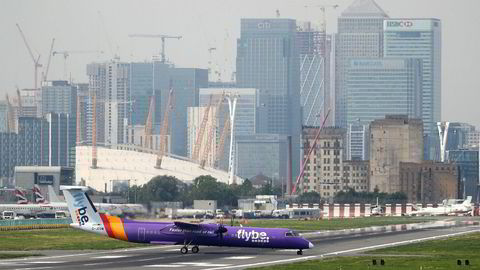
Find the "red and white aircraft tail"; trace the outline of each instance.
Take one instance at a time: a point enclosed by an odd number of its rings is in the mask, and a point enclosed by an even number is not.
[[[33,188],[33,190],[35,198],[35,202],[38,203],[47,203],[47,201],[46,201],[44,196],[43,196],[39,187],[36,183]]]
[[[17,204],[28,204],[29,202],[26,196],[26,195],[25,191],[20,189],[21,188],[16,187],[15,190],[15,195],[17,199]]]

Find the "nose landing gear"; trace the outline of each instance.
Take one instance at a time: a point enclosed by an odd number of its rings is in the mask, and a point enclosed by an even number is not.
[[[303,255],[303,251],[301,249],[297,251],[297,255]]]

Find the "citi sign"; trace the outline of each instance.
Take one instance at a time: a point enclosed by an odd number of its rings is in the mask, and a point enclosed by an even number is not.
[[[394,27],[409,28],[413,26],[413,22],[411,21],[387,21],[387,27]]]

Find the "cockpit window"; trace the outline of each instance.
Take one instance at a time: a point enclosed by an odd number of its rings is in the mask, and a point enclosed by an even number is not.
[[[297,237],[299,236],[297,232],[293,231],[289,231],[285,233],[285,236],[288,237]]]

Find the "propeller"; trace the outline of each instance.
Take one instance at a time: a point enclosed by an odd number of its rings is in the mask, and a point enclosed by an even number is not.
[[[217,231],[216,229],[215,232],[220,238],[223,238],[223,234],[227,232],[228,231],[227,228],[225,228],[223,224],[219,224]]]

